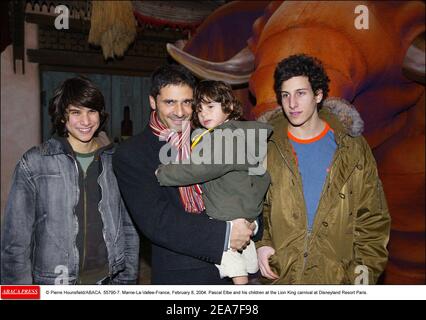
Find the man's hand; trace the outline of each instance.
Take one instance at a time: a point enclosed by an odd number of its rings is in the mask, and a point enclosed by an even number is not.
[[[271,247],[267,246],[263,246],[257,249],[257,254],[259,266],[262,276],[271,280],[275,280],[279,278],[279,276],[273,272],[270,268],[268,258],[274,254],[275,254],[275,250]]]
[[[230,248],[237,250],[241,250],[245,248],[249,243],[252,235],[255,228],[255,223],[250,223],[246,220],[242,218],[232,220],[232,229],[230,237]]]

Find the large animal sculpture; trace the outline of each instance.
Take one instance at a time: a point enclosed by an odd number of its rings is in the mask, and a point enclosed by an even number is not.
[[[389,284],[425,284],[425,278],[425,73],[425,5],[424,1],[378,2],[361,1],[351,2],[313,1],[309,2],[273,1],[266,6],[264,2],[255,2],[248,6],[246,1],[234,1],[215,11],[200,27],[197,33],[182,50],[170,44],[167,49],[172,57],[189,68],[201,78],[224,80],[237,86],[239,94],[249,107],[246,116],[258,118],[277,108],[273,87],[273,74],[276,64],[287,56],[298,53],[304,53],[318,57],[324,64],[331,80],[330,96],[339,96],[351,101],[363,117],[365,124],[364,133],[374,152],[386,194],[392,219],[392,227],[389,245],[389,261],[382,282]],[[255,15],[259,15],[253,25],[249,25]],[[229,27],[238,19],[239,27]],[[256,99],[251,106],[250,94]],[[252,34],[246,38],[249,26]],[[248,83],[250,92],[243,87]],[[244,11],[249,17],[244,20]],[[364,27],[358,27],[361,21]]]

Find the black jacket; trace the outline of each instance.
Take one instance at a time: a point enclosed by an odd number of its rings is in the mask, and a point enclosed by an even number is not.
[[[155,137],[148,126],[143,132],[127,140],[117,149],[113,159],[113,165],[123,198],[133,219],[137,226],[152,242],[152,284],[224,284],[225,280],[221,280],[217,269],[213,264],[220,264],[224,248],[226,229],[226,222],[209,219],[206,214],[193,214],[185,212],[180,201],[178,189],[173,187],[161,187],[155,176],[155,171],[160,163],[159,156],[160,148],[166,143]]]

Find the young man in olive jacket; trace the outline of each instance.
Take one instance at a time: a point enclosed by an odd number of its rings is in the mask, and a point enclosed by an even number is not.
[[[374,284],[384,269],[388,255],[386,247],[389,239],[390,219],[384,194],[373,155],[365,139],[361,136],[362,122],[357,112],[342,99],[327,100],[322,109],[318,111],[328,92],[328,78],[321,64],[317,59],[304,55],[295,55],[285,59],[276,67],[274,89],[279,103],[284,112],[279,111],[269,120],[275,129],[268,146],[268,170],[271,176],[271,184],[264,207],[264,231],[262,240],[257,243],[259,263],[262,275],[276,284]]]

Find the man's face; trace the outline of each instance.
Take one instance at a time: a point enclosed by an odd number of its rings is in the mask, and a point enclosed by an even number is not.
[[[317,105],[321,100],[323,95],[320,89],[315,96],[307,76],[296,76],[284,81],[281,86],[281,100],[284,111],[289,121],[291,126],[296,127],[308,128],[315,125],[316,121],[320,121],[318,116]]]
[[[78,107],[73,105],[69,105],[67,112],[67,120],[65,124],[68,134],[68,140],[73,148],[74,150],[78,150],[80,146],[90,142],[100,125],[100,116],[98,111],[96,110],[84,107]]]
[[[187,85],[168,85],[160,89],[158,96],[156,97],[149,96],[150,105],[153,110],[156,110],[160,121],[167,127],[178,132],[182,130],[183,121],[189,121],[192,113],[193,89]]]

